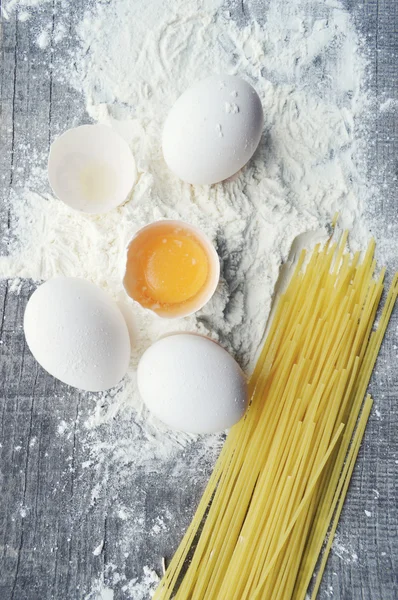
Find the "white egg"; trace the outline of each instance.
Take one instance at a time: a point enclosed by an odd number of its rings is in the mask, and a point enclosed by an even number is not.
[[[171,428],[194,433],[208,433],[221,431],[234,425],[243,415],[246,409],[248,400],[247,384],[245,376],[237,363],[221,346],[209,339],[195,334],[181,334],[168,336],[154,343],[143,355],[138,366],[137,378],[140,395],[151,412]]]
[[[260,98],[252,86],[239,77],[223,75],[210,77],[194,85],[181,95],[172,108],[165,122],[162,141],[164,158],[170,169],[181,179],[192,184],[211,184],[225,180],[240,170],[250,160],[258,145],[261,137],[263,125],[263,111]]]
[[[77,210],[88,213],[104,213],[118,206],[126,200],[135,182],[136,176],[136,169],[135,162],[127,142],[111,128],[104,125],[84,125],[67,131],[56,139],[51,146],[48,163],[48,175],[50,184],[57,197],[69,206]]]
[[[130,339],[126,323],[118,306],[105,292],[90,282],[76,278],[58,277],[45,282],[33,293],[26,307],[24,319],[24,330],[27,343],[34,357],[43,368],[56,378],[74,387],[90,391],[99,391],[108,389],[116,385],[124,376],[128,368],[130,356]]]

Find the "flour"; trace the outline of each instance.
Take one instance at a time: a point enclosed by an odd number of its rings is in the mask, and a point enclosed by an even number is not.
[[[132,542],[145,534],[144,516],[137,507],[133,512],[122,498],[132,469],[152,473],[164,465],[173,465],[173,473],[206,479],[207,473],[200,466],[214,462],[223,440],[222,436],[198,437],[171,433],[145,411],[136,391],[135,370],[142,352],[160,336],[173,331],[198,331],[220,341],[250,372],[263,335],[281,262],[287,258],[292,241],[299,233],[326,227],[337,210],[343,225],[352,228],[351,244],[355,247],[368,237],[360,215],[375,191],[365,175],[366,113],[369,101],[366,91],[366,63],[360,51],[361,44],[350,16],[339,2],[271,0],[264,9],[253,7],[247,22],[234,22],[226,4],[188,0],[176,2],[113,0],[94,4],[78,25],[61,66],[52,74],[58,86],[71,85],[84,97],[88,116],[115,128],[128,141],[136,160],[139,178],[128,203],[105,215],[84,215],[73,211],[52,196],[45,184],[46,173],[36,167],[23,190],[14,190],[9,199],[11,227],[0,263],[0,276],[15,281],[13,290],[18,290],[20,277],[40,281],[59,275],[84,277],[103,287],[116,299],[128,322],[133,342],[131,366],[123,384],[108,394],[84,395],[90,413],[77,429],[86,455],[82,473],[94,474],[89,504],[93,508],[109,488],[116,494],[107,511],[121,522],[120,545],[127,564]],[[265,116],[265,131],[259,147],[250,163],[237,177],[216,186],[191,186],[180,181],[165,166],[161,150],[161,130],[165,117],[178,96],[194,82],[215,73],[241,75],[255,87],[261,98]],[[215,242],[221,261],[221,282],[211,302],[197,315],[169,322],[146,312],[127,298],[121,284],[127,243],[141,226],[160,218],[183,219],[201,228]],[[122,563],[103,580],[97,580],[87,598],[113,598],[113,587],[135,600],[146,597],[156,582],[151,570],[127,582]],[[53,47],[66,36],[67,24],[60,22],[52,32],[40,32],[37,42],[40,48]],[[173,524],[173,515],[165,512],[152,524],[151,535],[161,537]],[[39,5],[40,0],[11,0],[4,9],[6,16],[16,7]],[[70,435],[71,427],[61,420],[57,435]],[[236,111],[233,97],[226,110]],[[30,157],[41,150],[29,149]],[[28,27],[35,16],[30,11]]]
[[[103,550],[104,542],[104,540],[101,540],[101,541],[97,547],[92,552],[94,556],[99,556]]]
[[[50,42],[51,35],[49,30],[43,30],[38,36],[36,39],[36,43],[39,48],[42,49],[46,49]]]
[[[159,582],[161,578],[153,570],[146,566],[142,569],[144,574],[140,581],[131,581],[123,586],[122,589],[124,592],[128,592],[131,598],[134,598],[134,600],[147,600],[148,596],[152,597]]]
[[[9,18],[10,14],[14,11],[20,7],[25,7],[34,8],[46,3],[50,2],[52,0],[9,0],[8,2],[2,3],[1,10],[2,14],[5,18]],[[25,21],[29,19],[30,15],[27,11],[20,11],[23,17],[20,21]]]
[[[107,577],[112,583],[112,585],[119,585],[119,588],[125,597],[135,600],[148,600],[148,597],[152,597],[159,582],[160,578],[155,571],[144,565],[142,575],[140,579],[136,578],[126,581],[125,577],[120,575],[116,570],[108,569]],[[114,595],[113,590],[104,583],[104,578],[102,577],[93,582],[92,589],[84,598],[84,600],[114,600]]]
[[[380,104],[380,111],[381,113],[390,112],[396,112],[398,108],[398,100],[392,98],[388,98]]]
[[[28,21],[30,17],[30,13],[27,11],[20,11],[18,15],[18,20],[22,22]]]
[[[70,57],[76,65],[76,74],[71,74],[67,63],[59,76],[72,83],[85,94],[87,110],[94,119],[111,124],[128,140],[136,158],[140,178],[129,203],[105,216],[78,215],[47,194],[40,196],[28,187],[22,196],[11,198],[15,237],[10,246],[10,256],[0,260],[0,273],[6,277],[21,276],[41,280],[60,274],[85,277],[107,288],[123,305],[127,302],[121,286],[125,246],[138,228],[157,218],[182,218],[202,228],[216,242],[222,262],[222,279],[217,295],[198,317],[179,322],[177,328],[187,330],[197,327],[221,341],[250,368],[264,328],[280,263],[285,258],[295,234],[327,224],[337,209],[345,225],[360,231],[359,215],[369,190],[352,158],[357,151],[354,120],[364,106],[361,79],[365,65],[356,52],[358,40],[347,13],[339,7],[329,9],[327,19],[317,2],[287,3],[280,13],[279,2],[270,2],[265,27],[255,22],[241,29],[221,11],[199,10],[196,2],[186,2],[166,10],[160,2],[136,3],[121,0],[100,4],[94,12],[88,12],[78,28],[81,49]],[[167,169],[161,155],[160,134],[165,116],[177,97],[194,81],[216,72],[242,73],[255,85],[264,105],[266,134],[254,158],[239,178],[222,185],[192,187],[177,180]],[[137,318],[133,326],[137,329],[136,359],[144,346],[176,324],[166,325],[127,303],[123,312]],[[349,77],[343,77],[340,64],[349,65]]]
[[[346,564],[358,563],[358,555],[356,551],[352,548],[350,544],[343,544],[337,535],[336,536],[333,543],[333,553],[337,556]]]
[[[114,600],[114,594],[113,590],[104,584],[103,578],[93,582],[93,587],[89,594],[84,597],[84,600]]]

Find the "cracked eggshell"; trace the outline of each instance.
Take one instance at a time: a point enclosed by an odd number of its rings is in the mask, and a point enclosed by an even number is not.
[[[128,263],[130,258],[137,254],[144,240],[159,228],[162,228],[165,224],[177,227],[192,233],[200,242],[206,252],[207,258],[209,262],[209,274],[207,282],[202,289],[194,298],[179,304],[163,307],[159,305],[150,307],[142,306],[162,318],[169,319],[180,318],[193,314],[201,309],[213,296],[217,288],[220,277],[220,261],[216,249],[210,240],[200,229],[180,220],[169,220],[167,219],[153,222],[137,231],[128,244],[126,255],[126,266],[124,271],[123,284],[125,290],[129,297],[141,305],[136,281],[131,276],[128,269]]]
[[[134,185],[137,173],[134,158],[126,141],[110,127],[100,124],[95,125],[84,125],[67,131],[57,138],[51,146],[48,163],[48,176],[51,187],[56,196],[71,208],[88,213],[106,213],[121,204],[126,200]]]
[[[164,158],[170,169],[181,179],[192,184],[213,184],[224,180],[235,174],[247,163],[254,153],[260,141],[264,119],[261,101],[255,89],[240,77],[224,75],[210,77],[195,84],[180,96],[172,108],[165,122],[162,142]]]
[[[130,358],[130,339],[126,323],[120,310],[112,298],[100,288],[84,279],[63,277],[57,277],[46,282],[36,289],[29,300],[24,314],[24,331],[28,346],[38,363],[53,376],[61,381],[74,387],[89,391],[99,391],[106,390],[118,384],[127,372]]]
[[[248,402],[248,394],[246,378],[240,367],[230,354],[218,344],[208,338],[195,334],[177,333],[161,339],[154,343],[144,354],[139,363],[137,373],[137,381],[140,394],[148,409],[160,420],[173,429],[199,434],[222,431],[238,422],[245,412]]]

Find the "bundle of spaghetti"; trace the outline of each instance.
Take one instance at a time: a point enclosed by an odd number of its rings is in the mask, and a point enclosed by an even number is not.
[[[353,257],[345,249],[348,236],[345,232],[339,243],[327,242],[323,248],[318,244],[309,257],[302,251],[287,289],[280,297],[261,353],[249,383],[251,401],[244,419],[231,429],[194,517],[154,596],[155,600],[245,600],[266,599],[273,600],[304,599],[315,568],[327,540],[313,594],[315,599],[372,404],[370,396],[364,397],[377,356],[398,292],[398,275],[394,278],[376,329],[373,327],[383,288],[384,270],[375,278],[374,242],[372,241],[362,259],[358,251]]]

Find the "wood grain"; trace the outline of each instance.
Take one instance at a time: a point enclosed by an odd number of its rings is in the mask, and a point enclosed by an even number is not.
[[[0,600],[83,600],[90,590],[94,579],[109,578],[109,564],[126,564],[126,578],[138,577],[146,563],[156,567],[159,556],[172,554],[191,516],[209,470],[205,460],[201,478],[188,470],[189,478],[177,472],[168,464],[156,474],[131,473],[131,485],[126,487],[126,503],[145,517],[143,536],[131,542],[131,554],[126,563],[119,544],[120,524],[111,515],[112,489],[108,489],[91,503],[92,480],[82,473],[81,465],[86,456],[82,426],[88,410],[79,393],[50,378],[37,364],[26,347],[22,330],[23,312],[34,285],[28,281],[23,282],[20,294],[12,293],[9,282],[0,280],[0,492]],[[395,311],[371,384],[375,405],[338,530],[336,543],[328,564],[319,596],[320,600],[396,600],[398,596],[398,368],[398,315]],[[59,44],[41,50],[34,44],[40,28],[49,26],[52,33],[59,19],[73,30],[84,9],[84,2],[63,3],[53,0],[36,9],[35,28],[18,20],[18,11],[2,22],[0,154],[0,183],[2,200],[21,190],[32,169],[32,161],[26,159],[34,153],[36,166],[45,167],[50,141],[63,129],[88,120],[80,96],[57,80],[58,69],[67,54],[68,36]],[[389,98],[398,99],[398,3],[394,0],[352,0],[346,3],[363,34],[369,58],[369,75],[375,99],[380,103]],[[370,149],[373,175],[386,190],[381,203],[370,212],[379,246],[392,270],[398,263],[398,244],[393,246],[391,240],[398,240],[397,198],[398,194],[398,121],[392,112],[376,113],[372,123],[374,144]],[[147,533],[157,514],[167,508],[179,517],[177,525],[155,539]],[[261,2],[230,2],[236,18],[244,22],[261,12]],[[4,202],[0,202],[0,247],[3,252],[10,217]],[[67,437],[56,434],[62,420],[72,425]],[[119,586],[115,588],[115,600],[130,598]],[[105,549],[97,556],[93,555],[93,547],[103,539]],[[194,446],[186,459],[188,466],[196,451]]]

